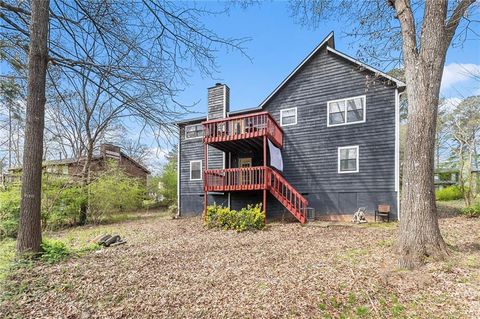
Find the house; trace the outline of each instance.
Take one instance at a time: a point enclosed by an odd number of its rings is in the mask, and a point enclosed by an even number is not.
[[[150,173],[148,169],[121,151],[121,147],[111,144],[105,143],[100,146],[100,154],[94,154],[91,163],[91,172],[94,174],[98,174],[106,170],[109,161],[116,161],[121,169],[129,176],[140,180],[146,184],[147,178]],[[43,162],[43,169],[45,173],[60,176],[67,176],[73,179],[81,179],[83,167],[85,162],[85,157],[81,157],[79,158],[72,158],[56,160],[51,160]],[[10,182],[18,178],[23,168],[19,167],[9,169]]]
[[[203,213],[207,205],[215,203],[239,209],[249,204],[262,203],[268,219],[293,216],[303,223],[309,218],[333,220],[349,219],[358,208],[363,207],[372,215],[378,203],[391,205],[392,218],[399,218],[399,95],[406,88],[404,83],[348,56],[335,48],[332,32],[298,65],[258,107],[230,112],[229,86],[219,83],[208,89],[208,115],[179,122],[178,200],[179,214],[185,216]]]
[[[457,169],[436,169],[434,173],[434,180],[435,188],[438,189],[454,185],[458,185],[459,181],[459,170]]]
[[[440,189],[451,186],[456,186],[460,185],[460,170],[457,168],[437,168],[434,173],[434,183],[436,189]],[[474,191],[477,192],[480,187],[480,170],[476,169],[472,169],[471,172],[473,179]],[[467,172],[464,174],[468,174],[468,170]]]

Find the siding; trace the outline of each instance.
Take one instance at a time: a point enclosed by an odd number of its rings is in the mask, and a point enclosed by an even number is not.
[[[309,200],[310,206],[315,208],[319,216],[342,213],[353,213],[354,208],[363,207],[372,212],[379,203],[390,203],[394,216],[397,211],[395,185],[395,87],[386,84],[371,73],[334,54],[322,49],[265,104],[265,108],[280,124],[280,110],[297,106],[297,125],[284,127],[284,145],[282,152],[284,163],[284,177]],[[362,123],[332,127],[327,127],[327,101],[351,97],[366,95],[366,122]],[[359,173],[338,174],[338,147],[359,145]],[[182,144],[182,165],[189,174],[189,158],[203,158],[203,151],[200,138],[197,142],[187,141]],[[231,194],[232,207],[236,209],[254,203],[261,202],[261,191],[255,195],[240,192]],[[286,209],[269,194],[267,204],[268,218],[285,216]],[[201,181],[198,186],[190,185],[182,185],[182,192],[192,194],[201,192]],[[209,162],[209,168],[221,168],[216,154]],[[232,153],[232,167],[236,166],[237,156]],[[188,177],[182,169],[182,183]]]
[[[299,192],[306,193],[310,203],[319,212],[326,213],[343,211],[341,193],[357,193],[357,203],[373,208],[365,198],[370,198],[372,203],[378,203],[385,199],[395,208],[395,182],[395,88],[373,79],[371,73],[359,70],[357,66],[325,50],[321,51],[309,61],[264,107],[280,123],[280,110],[297,106],[297,125],[283,127],[284,131],[284,147],[282,151],[285,177]],[[327,101],[357,96],[366,94],[366,122],[362,123],[332,127],[327,127]],[[338,147],[359,145],[359,173],[338,174]]]

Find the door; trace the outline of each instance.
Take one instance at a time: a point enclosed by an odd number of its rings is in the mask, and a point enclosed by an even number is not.
[[[251,175],[252,171],[246,170],[245,171],[241,170],[240,173],[240,184],[243,185],[247,185],[251,183]],[[239,158],[239,167],[242,168],[252,167],[252,158]]]

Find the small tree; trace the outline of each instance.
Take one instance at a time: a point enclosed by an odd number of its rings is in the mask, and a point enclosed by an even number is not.
[[[160,194],[163,195],[163,200],[166,205],[172,205],[176,203],[177,193],[177,145],[166,155],[167,162],[163,168],[163,171],[161,175],[159,180],[160,184]]]

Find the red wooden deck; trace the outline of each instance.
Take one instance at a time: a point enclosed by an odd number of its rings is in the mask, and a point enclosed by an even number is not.
[[[259,112],[245,115],[231,117],[203,122],[204,132],[203,142],[207,144],[233,141],[256,138],[266,136],[280,149],[283,145],[283,130],[268,112]]]
[[[277,172],[271,168],[266,166],[258,166],[254,167],[207,170],[204,171],[204,192],[211,192],[238,191],[261,190],[268,191],[288,209],[300,222],[305,223],[307,219],[307,213],[308,201],[282,176]]]

